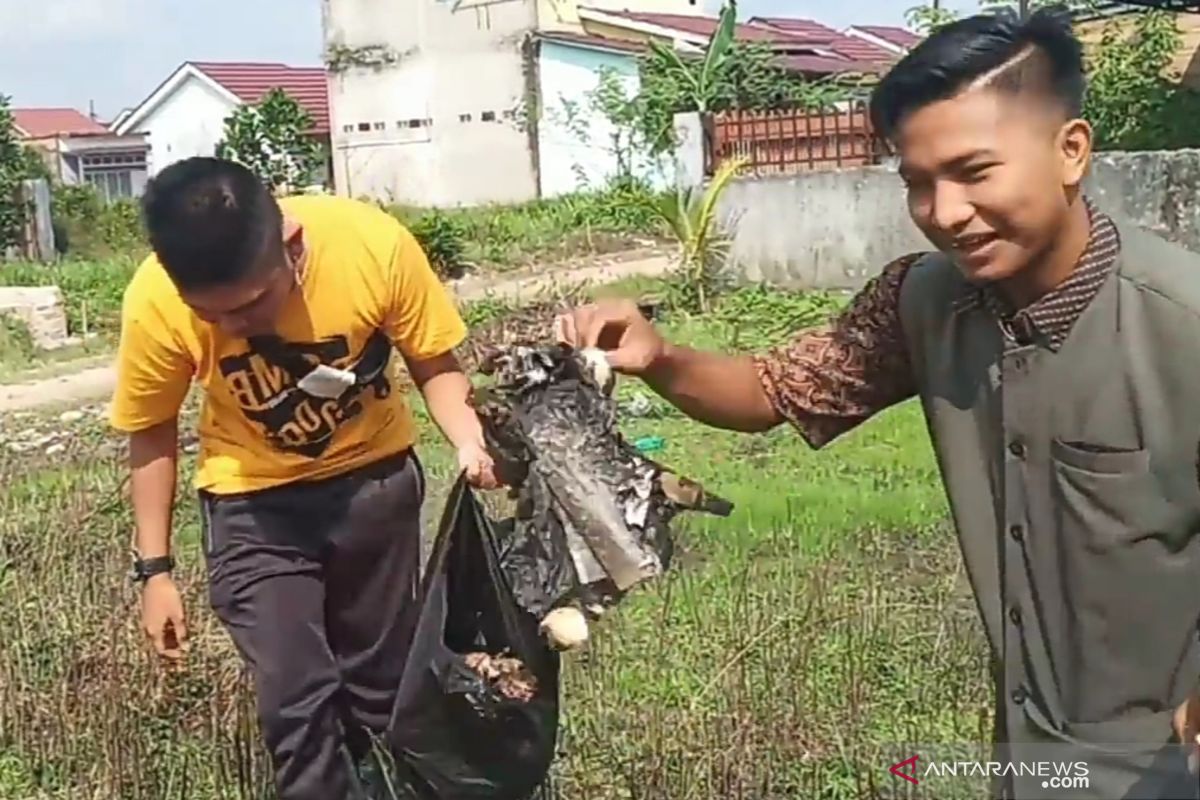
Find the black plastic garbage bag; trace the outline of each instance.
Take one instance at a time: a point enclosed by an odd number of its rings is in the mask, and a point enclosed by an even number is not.
[[[616,426],[616,404],[612,396],[613,378],[602,353],[561,346],[516,345],[489,352],[480,365],[480,371],[494,377],[493,384],[476,391],[476,403],[498,471],[516,501],[516,516],[506,523],[502,563],[520,606],[547,623],[544,630],[557,648],[570,649],[587,637],[585,616],[595,619],[619,602],[632,588],[663,573],[670,565],[674,548],[669,523],[682,511],[699,511],[726,516],[733,505],[651,459],[624,440]]]
[[[517,604],[501,567],[498,534],[461,476],[449,496],[422,583],[418,618],[388,737],[401,779],[419,800],[524,800],[544,782],[555,755],[559,707],[559,657],[540,640],[537,620]]]

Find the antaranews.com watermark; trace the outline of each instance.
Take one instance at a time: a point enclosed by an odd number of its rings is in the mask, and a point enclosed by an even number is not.
[[[1123,785],[1137,791],[1136,797],[1176,797],[1184,786],[1194,797],[1197,777],[1188,770],[1189,749],[1179,744],[1106,744],[1104,749],[1061,743],[1014,743],[996,750],[991,743],[980,742],[957,744],[891,744],[878,753],[880,797],[893,798],[929,798],[939,800],[955,800],[987,796],[987,789],[1007,784],[1018,797],[1042,800],[1093,800],[1114,785]]]
[[[1042,789],[1090,789],[1090,772],[1088,764],[1082,761],[1063,762],[1053,761],[1014,762],[980,761],[946,761],[930,760],[923,763],[919,753],[891,766],[889,772],[915,786],[936,778],[973,778],[990,780],[1009,777],[1040,778]]]

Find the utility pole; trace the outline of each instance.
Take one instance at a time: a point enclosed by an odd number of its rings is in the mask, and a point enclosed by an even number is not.
[[[1029,7],[1029,0],[1019,0],[1019,6],[1020,18],[1024,19],[1028,17]]]

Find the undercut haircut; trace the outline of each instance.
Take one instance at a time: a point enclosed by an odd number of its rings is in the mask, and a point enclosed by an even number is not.
[[[952,98],[966,90],[982,86],[1016,95],[1025,95],[1049,103],[1069,120],[1081,115],[1086,82],[1084,68],[1083,47],[1073,31],[1071,11],[1061,6],[1042,7],[1023,20],[1010,7],[995,13],[981,14],[953,22],[937,30],[901,59],[875,88],[870,101],[870,116],[875,129],[886,140],[892,141],[907,115],[933,103]]]
[[[143,216],[151,246],[163,267],[180,290],[203,290],[236,284],[249,277],[263,264],[277,259],[282,261],[282,215],[275,198],[253,172],[238,163],[211,157],[195,157],[180,161],[166,168],[149,183],[142,200]]]

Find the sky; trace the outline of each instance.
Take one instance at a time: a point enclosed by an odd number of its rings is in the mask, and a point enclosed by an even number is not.
[[[14,106],[70,106],[86,112],[93,106],[103,121],[146,98],[183,60],[277,61],[297,65],[319,65],[321,53],[321,0],[51,0],[0,0],[0,94],[10,95]],[[740,0],[744,14],[808,17],[837,28],[855,24],[903,24],[905,10],[917,0]],[[973,0],[951,0],[947,5],[963,10],[976,7]]]

